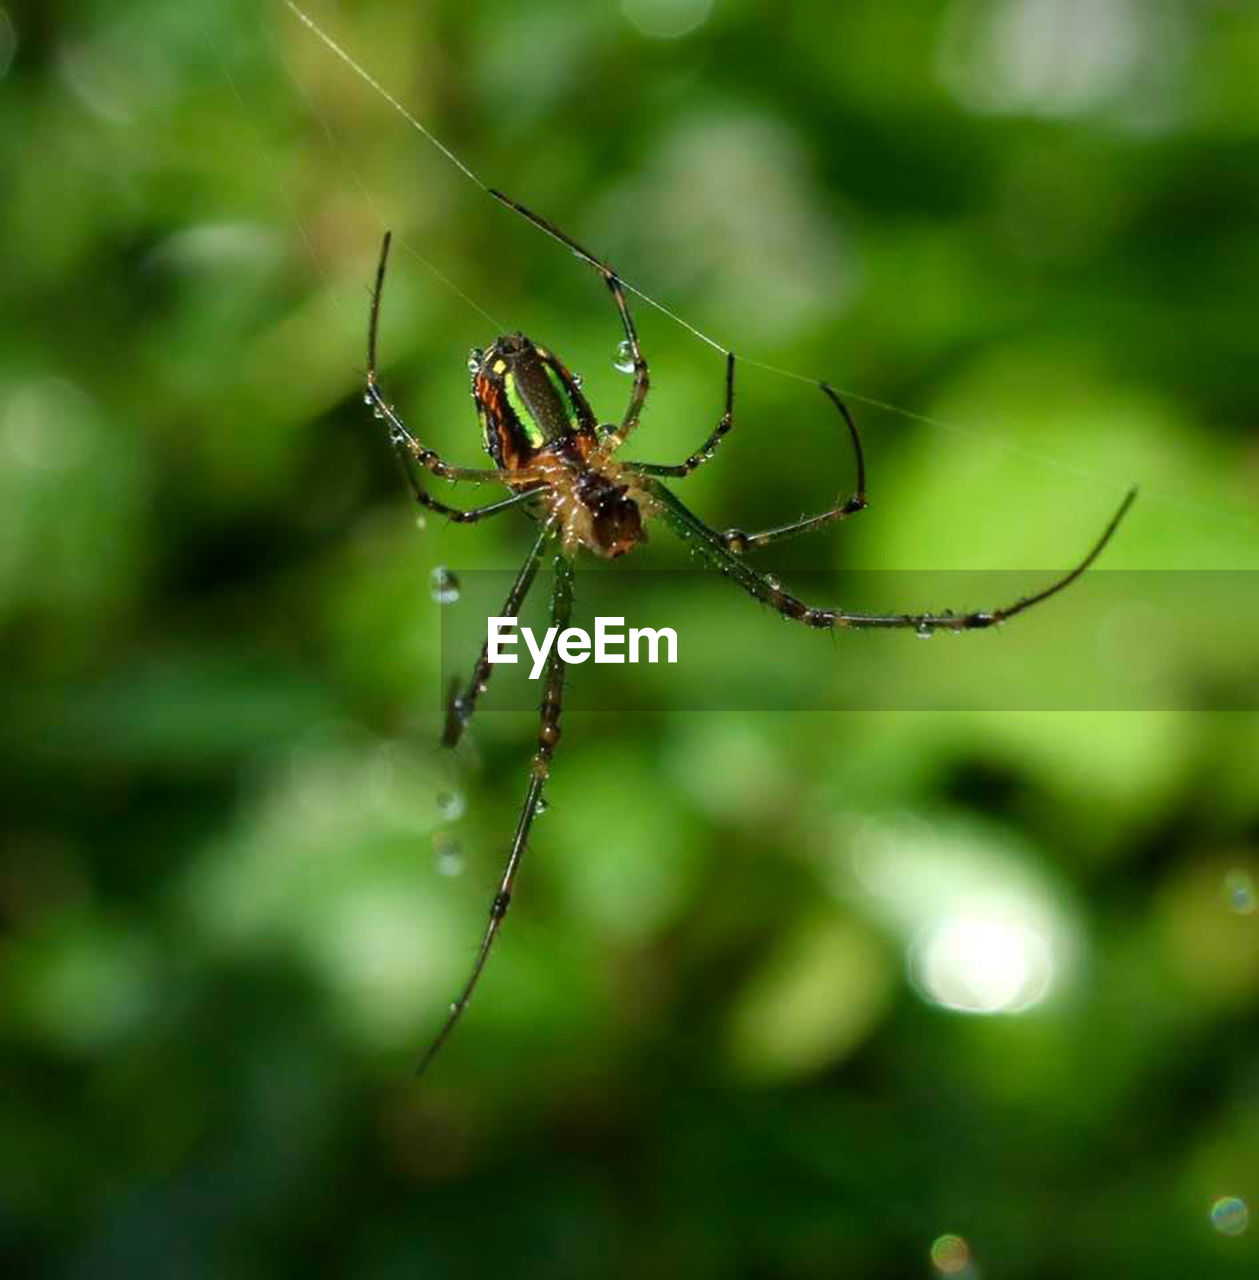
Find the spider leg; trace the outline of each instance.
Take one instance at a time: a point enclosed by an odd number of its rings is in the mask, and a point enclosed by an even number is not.
[[[470,975],[456,1000],[451,1004],[446,1020],[423,1056],[417,1069],[417,1075],[422,1075],[458,1024],[471,998],[510,904],[514,884],[529,833],[540,804],[556,746],[560,738],[559,724],[566,667],[555,642],[549,655],[540,712],[538,743],[533,759],[528,786],[504,870],[490,908],[489,917]],[[566,556],[558,553],[555,564],[555,581],[552,609],[552,625],[558,629],[557,636],[568,626],[572,608],[572,561]]]
[[[637,426],[650,385],[648,364],[642,354],[636,329],[622,284],[615,270],[584,248],[554,224],[496,189],[490,188],[489,194],[567,247],[599,272],[612,295],[619,314],[633,366],[634,380],[629,403],[619,426],[608,431],[600,445],[600,453],[605,459],[620,447]]]
[[[727,549],[739,554],[751,549],[757,549],[787,537],[810,532],[864,510],[867,506],[865,462],[859,433],[850,412],[834,390],[825,382],[818,386],[837,408],[848,430],[857,466],[857,489],[845,502],[825,512],[776,528],[751,534],[739,529],[730,529],[719,535]],[[726,410],[716,429],[698,452],[690,456],[684,463],[673,466],[630,461],[621,464],[627,469],[639,474],[657,477],[684,478],[712,457],[718,444],[732,426],[734,357],[731,352],[727,358]]]
[[[494,668],[488,656],[488,640],[482,648],[465,691],[459,694],[457,681],[452,687],[441,744],[451,748],[457,744],[474,713],[478,696],[485,691]],[[552,536],[550,527],[543,527],[521,568],[498,616],[516,618],[533,582],[545,547]]]
[[[735,355],[728,351],[726,362],[724,413],[715,428],[701,447],[681,464],[657,464],[635,461],[626,461],[623,466],[639,474],[680,479],[686,477],[712,458],[718,446],[733,426]]]
[[[385,232],[373,289],[369,323],[366,383],[366,400],[377,416],[389,422],[391,442],[402,457],[407,457],[431,473],[446,479],[479,482],[502,480],[500,472],[494,469],[474,469],[455,466],[445,463],[436,452],[422,445],[415,437],[386,399],[379,384],[377,373],[377,357],[380,308],[387,262],[392,233]],[[450,510],[438,504],[433,509],[449,514]],[[413,488],[418,486],[416,479],[412,479]],[[409,466],[408,474],[414,475]]]
[[[433,497],[424,486],[415,468],[415,460],[399,439],[396,432],[391,431],[391,439],[416,500],[422,506],[457,523],[473,523],[483,518],[520,506],[536,496],[538,486],[517,491],[500,500],[474,508],[466,509],[453,507]],[[502,477],[495,471],[494,476],[501,481]]]
[[[845,422],[852,443],[857,469],[857,486],[855,492],[843,503],[825,512],[777,528],[750,534],[740,529],[729,529],[720,535],[726,547],[737,554],[760,548],[785,538],[808,533],[861,512],[867,505],[865,461],[859,433],[854,420],[843,401],[827,383],[819,382],[819,387],[835,406]]]
[[[981,629],[996,625],[1052,597],[1080,577],[1096,561],[1135,500],[1137,489],[1130,489],[1095,544],[1077,565],[1044,588],[997,609],[959,614],[950,613],[876,614],[813,607],[781,589],[775,582],[750,566],[727,547],[719,534],[708,527],[659,481],[649,481],[652,493],[661,504],[662,513],[683,540],[694,545],[707,559],[752,596],[774,607],[787,618],[821,629],[913,629],[923,635],[939,630],[959,631]]]

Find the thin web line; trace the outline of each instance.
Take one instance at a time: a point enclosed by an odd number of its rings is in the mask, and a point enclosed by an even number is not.
[[[387,229],[388,223],[373,194],[336,136],[326,117],[303,82],[277,45],[274,53],[323,129],[329,148],[333,151],[342,167],[348,172],[383,229]],[[394,239],[408,253],[419,262],[438,280],[481,316],[497,331],[504,331],[505,326],[492,315],[422,253],[404,236],[395,234]],[[294,6],[290,6],[322,37],[323,33],[318,31]],[[459,168],[483,186],[467,168],[460,164]],[[443,154],[450,155],[446,148],[437,143]],[[376,86],[375,81],[368,77],[368,82]],[[424,132],[417,121],[411,121]],[[408,120],[412,118],[404,112]]]
[[[838,385],[834,388],[845,397],[896,416],[962,436],[979,439],[1013,456],[1020,456],[1098,486],[1111,488],[1117,483],[1114,478],[1055,459],[998,436],[907,409]],[[500,204],[489,185],[433,133],[294,0],[282,0],[294,16],[337,57],[478,188]],[[1254,520],[1237,512],[1187,500],[1182,494],[1165,493],[1142,486],[1142,497],[1252,531],[1259,527]],[[731,350],[618,273],[622,287],[703,343],[724,356]],[[740,362],[770,374],[816,387],[819,379],[740,354]],[[413,248],[412,254],[487,319],[491,317]],[[566,243],[548,227],[529,223],[593,267],[600,266],[591,256]],[[357,174],[353,175],[379,216],[379,210]]]
[[[241,91],[212,30],[207,27],[207,38],[215,54],[222,76],[255,138],[255,142],[269,169],[296,225],[313,268],[324,289],[332,299],[335,307],[339,308],[340,302],[331,288],[327,273],[300,213],[298,206],[285,182],[281,171],[248,109]]]
[[[477,174],[425,126],[364,67],[292,0],[283,0],[286,6],[320,41],[391,106],[418,132],[472,182],[489,196],[492,190]],[[624,288],[723,355],[729,353],[726,348],[673,311],[622,277],[618,277]],[[598,266],[597,262],[589,255],[571,247],[544,226],[536,228],[563,245],[591,266]],[[784,370],[770,370],[791,377],[801,377]]]

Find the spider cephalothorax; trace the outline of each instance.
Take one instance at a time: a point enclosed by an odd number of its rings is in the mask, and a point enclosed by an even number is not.
[[[633,474],[626,472],[601,449],[595,417],[577,379],[555,355],[518,332],[498,339],[486,350],[474,349],[469,356],[473,398],[481,421],[485,449],[501,472],[502,481],[517,492],[534,494],[547,522],[553,525],[569,555],[581,546],[605,558],[616,558],[646,539],[643,519],[655,509],[650,495]]]
[[[697,552],[745,592],[790,620],[819,629],[914,629],[919,635],[988,629],[1052,597],[1080,576],[1104,549],[1136,495],[1130,491],[1086,557],[1047,586],[1004,607],[987,611],[874,614],[807,604],[746,562],[743,555],[788,537],[817,530],[863,511],[866,505],[864,460],[856,424],[837,393],[825,383],[817,384],[841,416],[854,452],[857,479],[852,495],[823,512],[757,533],[712,530],[662,483],[663,478],[683,479],[709,460],[733,425],[735,357],[726,352],[724,413],[698,450],[677,465],[613,460],[636,427],[651,383],[622,284],[615,272],[553,225],[496,191],[490,193],[565,245],[599,272],[613,297],[624,335],[618,367],[634,374],[629,402],[619,425],[599,425],[574,375],[551,352],[518,333],[499,338],[488,350],[471,353],[472,392],[494,471],[453,466],[416,438],[384,397],[377,380],[376,350],[380,303],[390,238],[386,234],[373,294],[368,341],[367,403],[390,425],[392,440],[419,504],[454,521],[467,524],[519,506],[537,518],[541,527],[499,615],[516,618],[548,547],[556,548],[551,622],[558,635],[571,620],[574,552],[583,547],[603,557],[621,556],[645,539],[644,520],[659,515]],[[529,832],[539,810],[557,743],[566,668],[562,644],[550,649],[541,696],[538,739],[525,796],[505,866],[471,974],[422,1061],[421,1072],[445,1042],[467,1006],[506,913]],[[457,744],[494,670],[487,645],[482,650],[466,687],[452,693],[442,742]],[[454,481],[499,482],[511,491],[506,498],[466,510],[436,500],[424,484],[424,471]]]

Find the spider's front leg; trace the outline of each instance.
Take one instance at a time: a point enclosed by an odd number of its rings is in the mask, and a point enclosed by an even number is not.
[[[855,492],[844,502],[822,513],[772,529],[750,534],[734,527],[717,535],[727,550],[739,554],[762,547],[788,537],[811,532],[864,510],[867,504],[864,454],[857,426],[845,404],[827,383],[818,383],[819,387],[835,406],[847,427],[857,465],[857,486]],[[717,445],[732,426],[734,355],[729,353],[727,361],[726,411],[716,429],[699,452],[677,466],[629,462],[622,465],[641,474],[656,477],[684,478],[711,457]]]
[[[740,529],[731,529],[719,535],[727,549],[738,554],[765,546],[790,536],[811,532],[864,510],[867,505],[865,466],[862,444],[855,422],[845,404],[828,384],[821,382],[817,385],[836,407],[848,430],[857,466],[857,488],[846,501],[824,512],[777,528],[750,534]],[[733,425],[734,355],[727,352],[725,411],[716,428],[697,452],[680,464],[659,464],[631,461],[622,464],[625,468],[647,477],[684,478],[713,457],[717,447]]]
[[[630,311],[622,282],[614,269],[584,248],[554,224],[501,192],[491,188],[489,194],[570,249],[599,272],[610,291],[618,311],[625,337],[624,346],[632,361],[634,380],[629,403],[619,426],[608,431],[600,444],[600,454],[605,458],[614,453],[637,427],[650,386],[650,376],[647,362],[642,353],[635,325]]]
[[[529,781],[506,864],[490,908],[489,917],[470,975],[456,1000],[451,1004],[446,1020],[420,1062],[416,1074],[423,1074],[458,1024],[471,998],[510,904],[515,881],[533,822],[541,804],[555,750],[560,738],[560,721],[566,666],[555,642],[548,658],[543,696],[540,708],[538,742],[532,763]],[[572,561],[562,553],[556,555],[551,624],[557,637],[567,628],[571,618],[573,594],[572,586],[573,576]]]
[[[733,426],[735,355],[727,351],[725,385],[725,405],[724,412],[716,427],[698,450],[680,464],[658,464],[627,460],[622,466],[643,475],[680,479],[688,476],[713,457],[718,446]]]
[[[447,463],[435,452],[418,441],[385,397],[379,383],[377,372],[378,329],[383,287],[392,235],[387,232],[384,237],[373,290],[369,324],[366,381],[366,400],[377,417],[389,422],[390,440],[402,464],[417,501],[430,510],[459,522],[470,522],[512,507],[525,500],[528,494],[518,493],[503,501],[467,510],[452,507],[432,497],[424,487],[416,466],[444,479],[480,483],[503,479],[497,470],[458,467]]]
[[[738,554],[758,549],[786,538],[811,532],[859,513],[867,507],[865,460],[859,433],[854,420],[846,406],[835,391],[827,383],[819,382],[818,387],[830,399],[845,422],[853,448],[857,471],[857,485],[853,494],[844,502],[822,513],[772,529],[750,534],[738,528],[729,529],[720,535],[727,549]]]

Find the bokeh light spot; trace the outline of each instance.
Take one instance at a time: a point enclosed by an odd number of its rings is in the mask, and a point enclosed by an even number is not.
[[[867,819],[849,836],[848,861],[862,900],[905,939],[907,974],[918,993],[929,1002],[952,1011],[976,1015],[1020,1014],[1039,1004],[1069,980],[1077,958],[1079,935],[1065,898],[1032,864],[1029,851],[1002,831],[971,824],[897,817]]]
[[[973,111],[1064,117],[1078,116],[1114,103],[1129,87],[1144,59],[1151,57],[1154,34],[1135,0],[955,0],[946,22],[941,53],[941,72],[944,82],[964,106]]]
[[[937,1238],[931,1246],[930,1255],[933,1266],[940,1273],[946,1275],[960,1275],[970,1270],[970,1249],[965,1239],[955,1234],[944,1234]]]
[[[1247,871],[1235,868],[1227,872],[1224,881],[1224,890],[1229,909],[1238,914],[1246,915],[1253,914],[1256,908],[1255,888],[1252,877]]]
[[[653,38],[674,39],[690,33],[705,21],[712,9],[712,0],[622,0],[622,7],[629,21],[643,34]]]
[[[1224,1196],[1217,1199],[1213,1204],[1210,1211],[1211,1222],[1216,1231],[1223,1235],[1233,1237],[1240,1236],[1248,1229],[1250,1216],[1248,1205],[1238,1196]]]
[[[69,471],[87,461],[95,444],[95,404],[85,392],[65,379],[49,377],[18,388],[0,409],[0,447],[17,462],[28,469],[49,472]]]
[[[913,968],[919,987],[930,1000],[946,1008],[965,1013],[988,1014],[1021,1012],[1043,1000],[1052,984],[1053,964],[1046,942],[1011,905],[1001,916],[994,912],[962,910],[957,914],[945,916],[938,925],[920,938],[913,953]]]

